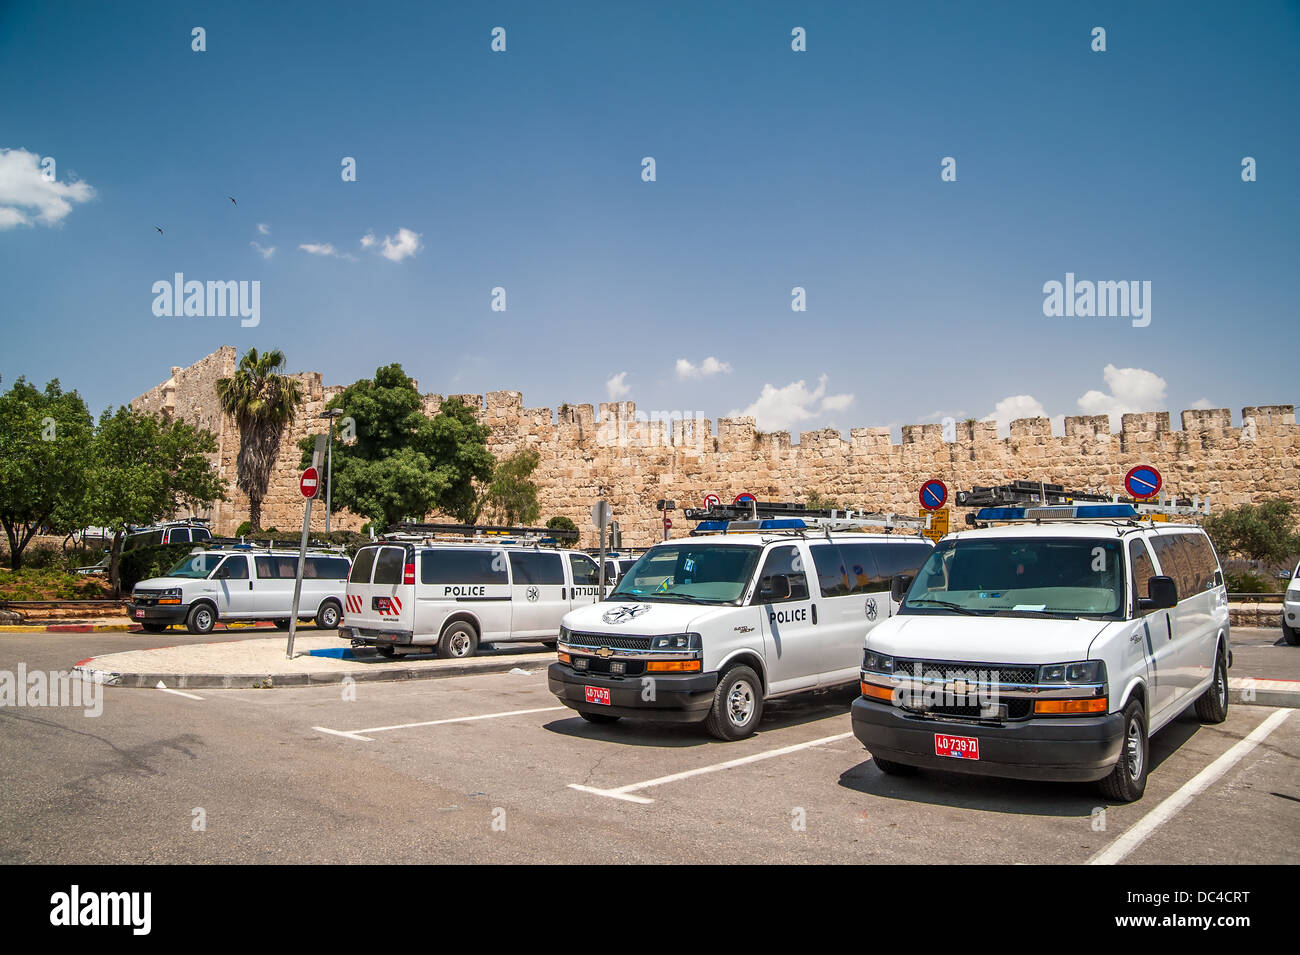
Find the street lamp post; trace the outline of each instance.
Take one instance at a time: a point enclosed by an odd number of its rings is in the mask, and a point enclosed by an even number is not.
[[[321,413],[317,416],[328,420],[327,460],[326,501],[326,534],[330,534],[331,526],[332,468],[332,446],[333,420],[344,415],[344,411],[340,408],[331,408]]]

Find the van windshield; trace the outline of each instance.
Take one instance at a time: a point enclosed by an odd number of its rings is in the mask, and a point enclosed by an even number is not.
[[[703,603],[738,603],[742,598],[754,572],[761,550],[758,546],[683,543],[656,546],[636,561],[622,578],[608,599],[674,600]]]
[[[938,544],[915,579],[900,610],[901,614],[970,614],[1004,616],[1119,617],[1125,605],[1123,552],[1120,539],[1050,538],[1007,538],[947,540]]]
[[[225,555],[220,552],[207,552],[198,554],[189,554],[170,569],[164,576],[171,577],[196,578],[205,578],[217,565]]]

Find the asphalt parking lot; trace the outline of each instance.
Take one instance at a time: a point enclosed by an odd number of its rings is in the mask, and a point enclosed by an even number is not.
[[[0,860],[7,862],[636,862],[1287,863],[1300,856],[1300,715],[1269,707],[1234,705],[1222,726],[1203,726],[1187,714],[1152,739],[1152,770],[1145,799],[1130,805],[1110,805],[1088,785],[1030,783],[924,773],[903,779],[883,775],[850,732],[851,690],[770,703],[758,735],[736,743],[719,743],[695,726],[629,722],[595,727],[558,705],[545,686],[546,654],[524,671],[417,682],[180,693],[106,686],[102,715],[92,718],[70,707],[0,708],[0,757],[8,769],[0,810]],[[134,635],[86,634],[54,641],[0,640],[0,669],[69,667],[92,643],[96,653],[117,649]],[[1294,651],[1272,647],[1266,631],[1236,634],[1238,645],[1291,664]],[[1266,728],[1269,734],[1230,764],[1224,754]]]

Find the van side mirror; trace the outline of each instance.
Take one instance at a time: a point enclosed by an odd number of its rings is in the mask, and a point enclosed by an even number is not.
[[[775,574],[764,578],[760,582],[760,596],[766,601],[777,601],[789,599],[792,592],[789,576],[784,574]]]
[[[906,595],[914,579],[912,575],[901,574],[894,576],[891,580],[890,594],[892,600],[896,603],[901,603]]]
[[[1154,576],[1148,579],[1148,597],[1139,599],[1139,610],[1145,612],[1176,607],[1178,601],[1177,584],[1170,576]]]

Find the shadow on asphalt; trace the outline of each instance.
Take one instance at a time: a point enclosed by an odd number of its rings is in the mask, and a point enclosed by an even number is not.
[[[439,659],[435,646],[383,657],[374,647],[360,647],[352,648],[352,660],[357,663],[376,664],[401,664],[405,662]],[[548,655],[553,656],[555,651],[538,644],[515,644],[489,645],[480,646],[474,657],[465,658],[459,662],[467,662],[477,659],[529,654],[544,657]]]
[[[732,744],[712,737],[702,723],[672,723],[632,718],[624,718],[613,724],[590,724],[574,711],[569,716],[558,718],[542,726],[548,731],[573,738],[598,740],[631,746],[681,748],[714,745],[724,754]],[[842,715],[847,716],[852,702],[858,696],[856,684],[828,691],[817,691],[766,701],[756,738],[761,741],[765,734]]]

